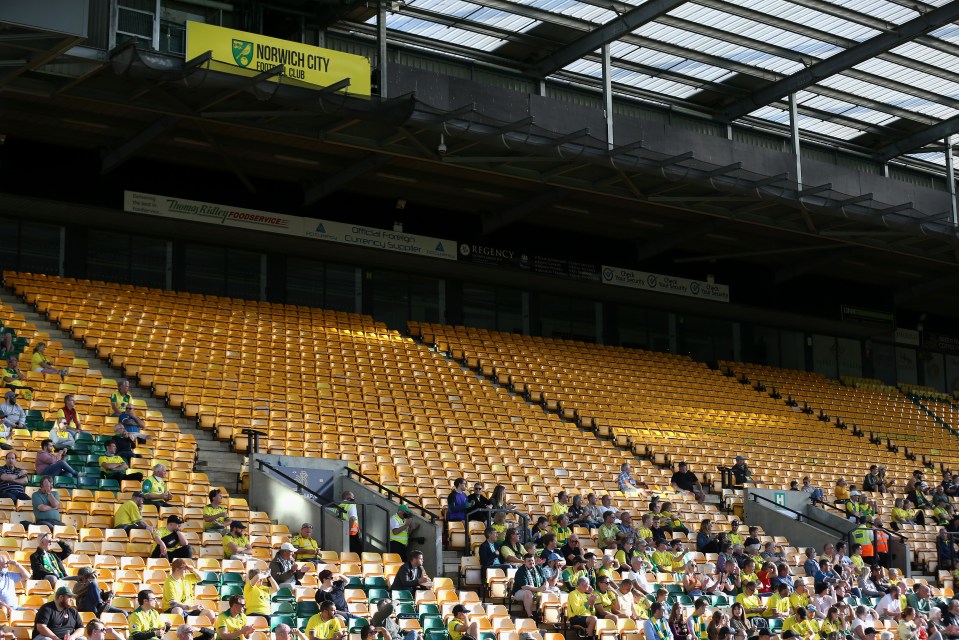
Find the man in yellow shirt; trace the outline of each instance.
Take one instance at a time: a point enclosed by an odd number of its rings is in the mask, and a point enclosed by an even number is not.
[[[195,615],[206,614],[211,620],[216,617],[213,611],[204,609],[197,605],[195,598],[195,587],[202,580],[202,576],[192,564],[183,558],[174,558],[171,564],[171,574],[164,583],[163,590],[163,600],[167,608],[166,613],[177,614],[186,617]]]
[[[790,588],[788,584],[780,583],[775,593],[770,596],[766,603],[766,607],[762,617],[769,618],[776,618],[784,620],[790,616],[792,611],[792,606],[789,597]]]
[[[765,609],[762,605],[759,598],[756,594],[756,583],[752,581],[748,581],[743,586],[743,592],[736,596],[736,602],[742,605],[746,615],[750,619],[761,615]]]
[[[237,520],[233,520],[230,524],[230,532],[222,536],[222,545],[225,559],[237,558],[238,559],[248,559],[252,557],[253,550],[249,538],[243,532],[246,528],[245,524]]]
[[[179,516],[174,514],[167,517],[167,525],[158,527],[153,536],[156,543],[151,554],[152,558],[164,557],[171,561],[175,558],[185,558],[189,559],[193,557],[193,551],[181,529],[184,520]]]
[[[568,494],[564,491],[560,491],[557,496],[556,502],[552,505],[549,516],[550,524],[554,525],[558,522],[559,517],[568,513]]]
[[[269,617],[271,613],[271,594],[280,588],[272,577],[269,571],[261,571],[255,567],[248,571],[248,578],[243,591],[244,598],[246,602],[245,612],[247,616],[255,615]]]
[[[311,537],[314,529],[313,525],[309,523],[305,523],[300,527],[300,532],[291,539],[291,543],[296,547],[296,559],[299,561],[317,561],[319,553],[319,546],[317,541]]]
[[[596,593],[589,593],[590,587],[589,579],[585,577],[579,577],[574,590],[570,592],[567,601],[567,615],[571,626],[585,627],[587,637],[593,637],[597,621],[595,613],[595,607],[598,597]]]
[[[144,479],[141,486],[141,490],[144,495],[144,499],[145,503],[160,507],[167,507],[174,506],[169,502],[174,496],[167,490],[166,479],[168,473],[165,465],[161,464],[156,464],[153,468],[153,472],[151,476]]]
[[[786,632],[792,631],[805,640],[811,640],[817,637],[818,629],[816,622],[808,617],[808,611],[804,608],[798,608],[794,616],[791,616],[784,621],[782,629],[784,636]]]
[[[310,640],[345,640],[348,634],[341,620],[335,613],[335,604],[331,601],[324,601],[320,608],[320,612],[312,616],[307,623],[306,633]]]
[[[616,621],[619,617],[613,612],[614,606],[618,599],[616,590],[610,588],[611,582],[611,578],[607,576],[601,576],[597,578],[597,587],[594,593],[597,598],[595,606],[596,617]]]
[[[117,384],[117,391],[112,394],[110,398],[112,413],[114,417],[118,416],[125,411],[126,407],[131,403],[132,399],[130,392],[130,383],[126,380],[120,380]]]
[[[131,472],[125,460],[117,454],[117,446],[115,441],[111,439],[105,443],[105,455],[99,456],[98,463],[101,470],[101,474],[104,479],[125,480],[134,480],[140,483],[143,479],[143,475],[139,472]]]
[[[143,520],[140,510],[143,504],[143,494],[138,491],[132,493],[131,499],[125,502],[118,507],[115,513],[114,520],[114,528],[124,529],[126,531],[133,529],[145,529],[153,534],[153,527],[148,523]]]
[[[171,623],[162,621],[157,605],[159,600],[152,590],[141,590],[138,594],[137,598],[139,606],[130,614],[128,621],[130,632],[130,640],[147,640],[154,637],[158,638],[163,636],[171,627]]]
[[[794,587],[794,591],[790,596],[790,603],[793,610],[794,611],[808,607],[810,600],[808,593],[808,589],[803,581],[797,580]]]
[[[204,525],[204,531],[209,531],[220,532],[228,528],[230,521],[227,511],[227,507],[223,505],[223,497],[220,489],[212,489],[209,493],[209,497],[210,503],[204,507],[203,513]]]
[[[218,640],[235,640],[248,638],[254,630],[254,626],[247,624],[247,618],[244,612],[245,598],[240,595],[233,595],[228,598],[228,609],[218,615],[214,624]]]

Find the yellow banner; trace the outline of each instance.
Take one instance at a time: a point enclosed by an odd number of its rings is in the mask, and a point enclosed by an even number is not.
[[[283,81],[326,87],[349,77],[351,85],[343,92],[354,95],[370,96],[371,90],[371,69],[369,61],[364,57],[280,39],[192,21],[187,21],[186,59],[190,60],[211,50],[216,69],[245,76],[251,76],[284,65]]]

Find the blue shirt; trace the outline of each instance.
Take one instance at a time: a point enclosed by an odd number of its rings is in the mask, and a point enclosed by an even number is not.
[[[19,606],[18,599],[15,588],[16,584],[25,578],[18,572],[14,572],[3,570],[0,573],[0,602],[12,607],[15,609]]]

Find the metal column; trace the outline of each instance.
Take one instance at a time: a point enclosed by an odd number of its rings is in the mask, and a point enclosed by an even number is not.
[[[788,100],[789,106],[790,134],[792,153],[794,154],[796,167],[796,181],[799,185],[803,185],[802,167],[798,120],[798,111],[795,93],[791,93]]]
[[[386,16],[389,0],[380,0],[377,13],[377,33],[378,67],[378,82],[380,98],[385,99],[388,97],[387,84],[388,79],[387,74],[387,39]]]
[[[945,152],[946,172],[947,190],[950,196],[950,204],[951,220],[953,225],[959,225],[959,213],[957,213],[956,187],[955,180],[954,159],[952,151],[952,135],[945,137]]]
[[[605,119],[606,125],[606,136],[608,149],[612,149],[614,144],[613,131],[613,111],[611,81],[611,62],[610,45],[607,43],[602,46],[602,66],[603,98]]]

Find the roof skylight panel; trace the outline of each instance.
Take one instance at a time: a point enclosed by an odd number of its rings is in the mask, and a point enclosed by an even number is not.
[[[575,0],[527,0],[522,3],[535,8],[601,25],[618,16],[614,11]]]
[[[833,4],[842,9],[855,11],[866,15],[872,18],[886,21],[896,24],[901,24],[919,16],[916,11],[897,3],[886,0],[825,0],[826,3]]]

